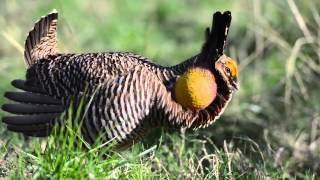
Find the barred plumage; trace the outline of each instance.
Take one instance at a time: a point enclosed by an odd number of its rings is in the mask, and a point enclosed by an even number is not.
[[[8,92],[4,95],[9,99],[18,102],[18,104],[3,104],[3,110],[18,115],[5,117],[3,121],[8,124],[8,129],[14,131],[23,133],[32,136],[48,136],[53,125],[57,123],[60,113],[67,111],[70,104],[78,106],[83,98],[85,103],[88,107],[87,112],[83,114],[82,135],[87,142],[93,143],[101,133],[104,142],[115,138],[120,146],[127,146],[138,140],[148,131],[161,126],[197,128],[207,126],[215,121],[223,111],[231,98],[232,92],[223,78],[217,78],[218,91],[217,96],[207,108],[197,111],[184,108],[174,100],[174,96],[171,92],[177,78],[190,67],[213,67],[214,62],[222,61],[226,58],[223,54],[224,45],[231,19],[231,12],[222,13],[218,12],[214,14],[211,30],[206,30],[206,41],[200,53],[178,65],[171,67],[165,67],[152,63],[142,56],[131,53],[112,52],[106,53],[64,54],[56,53],[56,32],[57,13],[53,12],[36,23],[35,28],[30,32],[26,42],[25,59],[28,68],[25,81],[21,80],[16,80],[11,83],[16,87],[26,92]],[[215,71],[215,76],[220,77],[219,72]]]
[[[57,22],[58,14],[56,10],[54,10],[47,16],[43,17],[36,23],[35,24],[33,29],[29,34],[27,39],[25,43],[25,50],[24,54],[26,66],[29,67],[36,62],[36,60],[47,57],[47,55],[51,54],[55,54],[57,51]]]

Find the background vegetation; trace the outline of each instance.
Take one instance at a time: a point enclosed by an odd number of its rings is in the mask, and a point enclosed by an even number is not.
[[[201,47],[205,27],[210,25],[213,12],[219,10],[232,10],[233,19],[226,53],[238,61],[240,72],[241,89],[236,94],[223,116],[212,127],[195,131],[170,133],[164,132],[161,137],[157,136],[158,141],[137,144],[130,150],[120,153],[112,153],[106,157],[106,149],[97,147],[89,151],[84,151],[77,147],[66,145],[73,138],[56,138],[50,137],[46,146],[46,140],[24,138],[20,135],[6,131],[5,125],[0,122],[0,177],[13,178],[19,177],[30,178],[44,177],[93,179],[98,177],[117,178],[151,178],[170,179],[198,178],[210,179],[287,178],[316,179],[320,174],[320,12],[320,1],[272,0],[268,1],[254,0],[201,0],[162,0],[138,1],[122,0],[95,1],[75,0],[66,1],[18,0],[2,0],[0,4],[0,105],[7,101],[2,96],[4,91],[11,90],[10,81],[16,78],[23,78],[25,71],[22,55],[24,42],[27,33],[38,18],[55,8],[60,12],[59,27],[59,49],[64,52],[115,51],[131,51],[146,56],[163,65],[173,65],[197,53]]]

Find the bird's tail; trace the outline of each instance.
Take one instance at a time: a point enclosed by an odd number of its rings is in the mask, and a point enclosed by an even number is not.
[[[35,23],[34,27],[29,33],[27,38],[25,42],[25,48],[24,55],[25,63],[27,67],[28,68],[38,60],[57,53],[57,27],[58,13],[55,9],[51,13],[46,16],[42,17],[39,21]]]
[[[60,100],[47,96],[43,90],[37,87],[34,87],[27,84],[22,80],[12,80],[12,85],[19,89],[24,91],[16,92],[6,92],[5,97],[15,102],[11,104],[5,104],[1,107],[5,111],[14,114],[13,116],[7,116],[3,117],[3,122],[7,124],[7,128],[12,131],[19,132],[29,136],[36,136],[41,137],[48,136],[53,126],[57,123],[61,113],[65,110]]]

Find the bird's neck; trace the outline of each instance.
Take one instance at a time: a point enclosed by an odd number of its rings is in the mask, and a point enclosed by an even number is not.
[[[198,55],[196,55],[176,65],[168,67],[159,66],[154,69],[155,74],[157,75],[160,80],[164,83],[167,88],[168,89],[172,89],[178,77],[182,75],[188,69],[196,64]]]
[[[211,102],[215,99],[217,92],[217,87],[213,73],[209,70],[204,68],[196,67],[191,67],[181,76],[178,79],[175,84],[174,89],[175,100],[183,106],[183,107],[188,108],[195,110],[200,110],[205,108],[210,105]]]

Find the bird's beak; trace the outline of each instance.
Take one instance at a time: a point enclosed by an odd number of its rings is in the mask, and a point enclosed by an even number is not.
[[[240,86],[238,81],[237,80],[233,80],[232,82],[231,80],[231,84],[234,89],[235,90],[239,90],[239,86]]]

